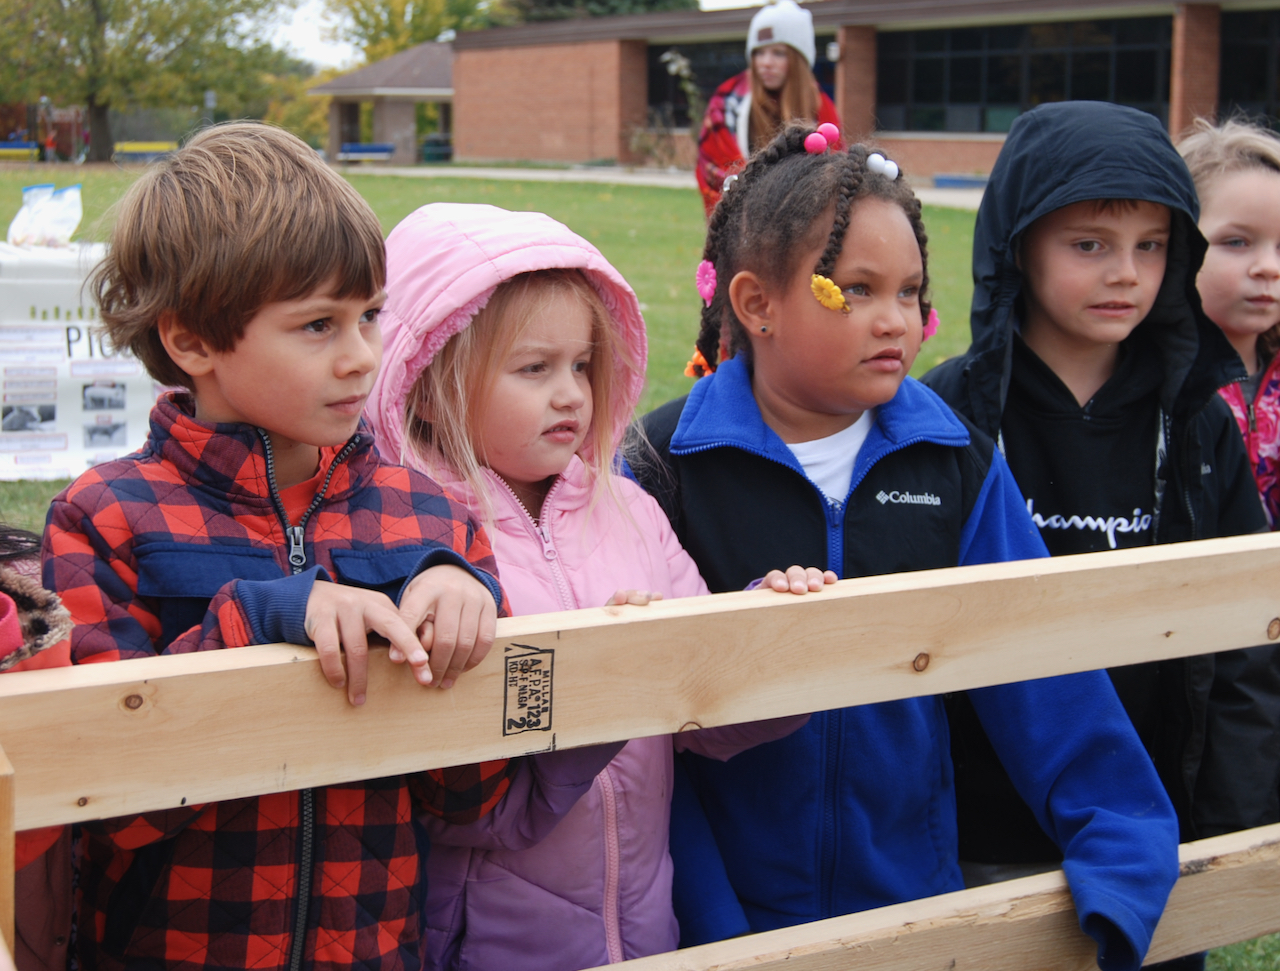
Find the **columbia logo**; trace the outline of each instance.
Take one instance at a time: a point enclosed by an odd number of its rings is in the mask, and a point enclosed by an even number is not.
[[[910,504],[940,506],[942,502],[938,496],[928,493],[915,494],[908,492],[895,490],[887,493],[882,490],[874,497],[883,505],[888,503],[901,504]]]

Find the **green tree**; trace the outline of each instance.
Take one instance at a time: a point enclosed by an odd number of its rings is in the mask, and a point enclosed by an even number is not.
[[[372,63],[421,43],[435,40],[446,30],[460,31],[478,29],[513,20],[503,0],[326,0],[326,11],[334,22],[329,32],[334,39],[351,43],[361,49],[368,63]]]
[[[85,104],[90,120],[90,160],[109,160],[113,151],[108,108],[201,105],[205,89],[217,91],[219,112],[237,114],[256,101],[264,107],[271,96],[271,75],[297,70],[297,64],[261,40],[268,22],[280,8],[292,5],[296,0],[0,0],[0,101],[32,101],[44,95],[64,104]]]

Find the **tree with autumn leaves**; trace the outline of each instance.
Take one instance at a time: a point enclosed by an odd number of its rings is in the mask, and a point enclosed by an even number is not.
[[[269,21],[290,0],[0,0],[0,100],[7,102],[34,101],[45,95],[56,103],[86,105],[90,124],[89,160],[109,160],[114,148],[108,112],[110,108],[200,106],[205,90],[216,90],[220,108],[234,117],[259,104],[264,111],[273,94],[273,78],[311,70],[266,42]]]

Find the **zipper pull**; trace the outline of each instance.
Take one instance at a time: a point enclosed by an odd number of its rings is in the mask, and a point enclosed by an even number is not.
[[[1256,432],[1257,428],[1256,423],[1256,418],[1255,407],[1253,403],[1248,404],[1248,415],[1249,427],[1251,432]]]
[[[300,526],[293,526],[286,530],[289,542],[289,561],[292,567],[301,568],[305,566],[307,561],[304,544],[304,529]]]
[[[550,560],[557,559],[558,553],[552,544],[549,532],[544,524],[540,523],[536,527],[537,531],[543,542],[544,554],[545,559]]]

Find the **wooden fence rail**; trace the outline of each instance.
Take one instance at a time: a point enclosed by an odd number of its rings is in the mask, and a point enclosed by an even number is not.
[[[368,703],[354,710],[323,680],[313,650],[280,645],[5,675],[0,681],[0,932],[12,941],[12,831],[602,742],[957,690],[1280,640],[1280,534],[1147,549],[850,580],[803,598],[759,592],[505,619],[491,657],[449,691],[423,690],[379,651],[372,655]],[[879,968],[867,955],[902,954],[893,968],[1091,967],[1087,941],[1076,931],[1061,876],[1046,875],[633,962],[636,970],[736,968]],[[1163,921],[1153,955],[1198,948],[1280,930],[1280,834],[1270,828],[1184,847],[1189,875],[1175,892],[1188,901]],[[1194,916],[1215,901],[1225,901],[1210,926]],[[970,949],[980,927],[991,950]],[[983,956],[1005,951],[1004,963]]]

